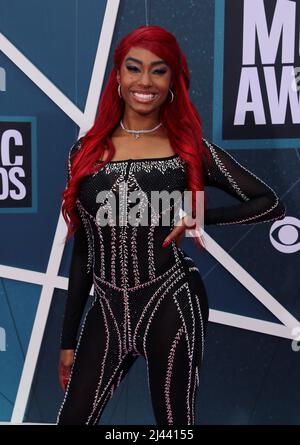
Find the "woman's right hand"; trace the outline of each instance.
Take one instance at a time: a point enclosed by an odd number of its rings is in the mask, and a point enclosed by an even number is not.
[[[72,365],[74,361],[74,353],[75,353],[74,349],[63,349],[60,351],[59,368],[59,381],[61,388],[65,391],[69,379],[72,366]]]

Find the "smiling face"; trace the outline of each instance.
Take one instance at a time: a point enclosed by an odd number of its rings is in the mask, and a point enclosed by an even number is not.
[[[136,112],[142,114],[152,113],[160,108],[167,98],[169,90],[172,76],[170,67],[159,57],[155,54],[143,48],[133,47],[126,55],[121,66],[120,72],[117,73],[117,79],[121,86],[121,93],[126,105]]]

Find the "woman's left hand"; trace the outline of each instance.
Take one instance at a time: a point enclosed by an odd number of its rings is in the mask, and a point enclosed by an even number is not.
[[[175,242],[177,246],[179,245],[184,235],[186,230],[190,230],[194,228],[196,224],[195,222],[191,224],[190,218],[189,215],[186,215],[182,218],[181,218],[169,235],[166,237],[162,245],[162,247],[167,247],[170,243],[172,241],[175,239]]]

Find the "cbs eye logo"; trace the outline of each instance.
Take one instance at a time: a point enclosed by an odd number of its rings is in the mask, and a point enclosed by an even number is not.
[[[294,217],[286,217],[280,221],[276,221],[272,226],[270,230],[270,240],[273,246],[279,251],[283,253],[294,253],[300,251],[300,220]]]

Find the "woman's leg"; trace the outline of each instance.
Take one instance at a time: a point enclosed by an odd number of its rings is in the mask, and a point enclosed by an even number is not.
[[[150,391],[157,424],[162,425],[192,425],[195,421],[195,403],[196,387],[199,383],[199,371],[202,361],[204,346],[204,341],[208,318],[208,304],[205,289],[199,272],[193,268],[193,263],[189,264],[188,260],[184,260],[182,264],[184,273],[171,280],[161,299],[157,300],[156,306],[152,308],[147,325],[144,325],[144,337],[145,354],[147,362]]]
[[[132,364],[135,358],[123,351],[121,338],[122,334],[119,329],[120,323],[118,315],[114,314],[107,302],[102,299],[96,299],[88,313],[81,332],[78,347],[76,351],[75,358],[70,378],[62,405],[59,412],[57,420],[57,424],[96,424],[106,404]]]

